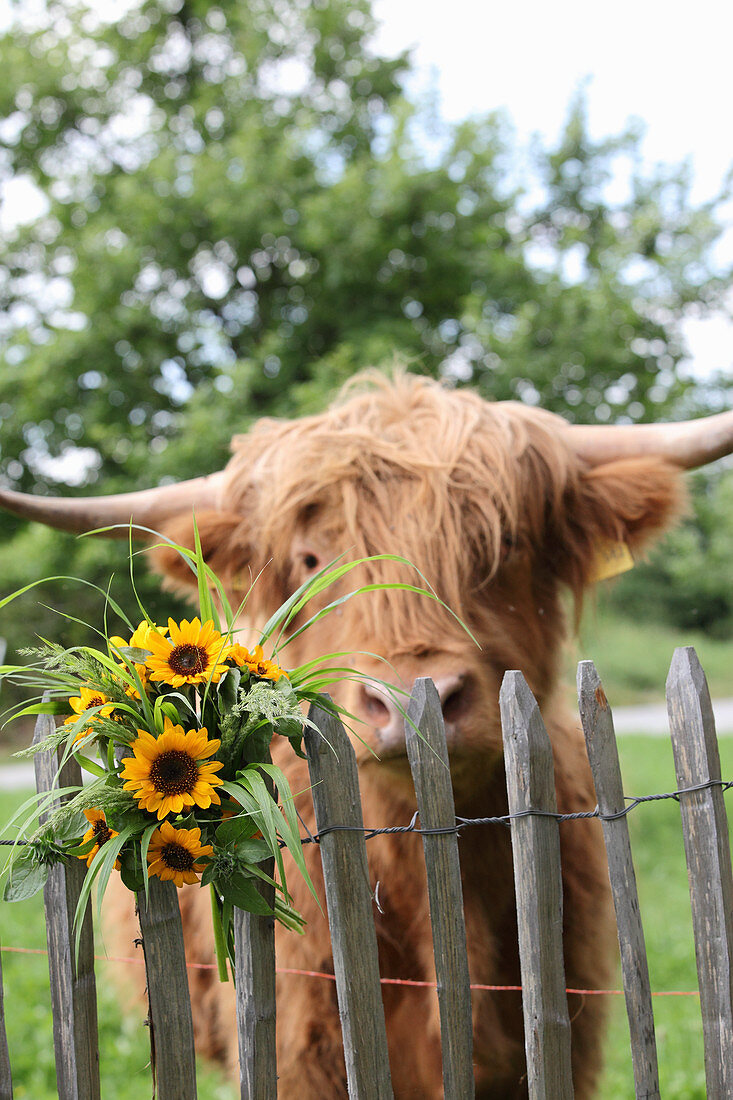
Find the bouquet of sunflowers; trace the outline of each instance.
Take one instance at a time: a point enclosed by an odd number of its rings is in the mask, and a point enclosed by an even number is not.
[[[146,615],[135,627],[107,593],[105,602],[128,626],[125,635],[97,631],[102,644],[65,649],[48,641],[28,654],[36,659],[31,666],[3,666],[0,670],[41,690],[41,697],[15,714],[63,714],[63,721],[39,742],[15,755],[23,757],[48,749],[58,754],[59,772],[69,757],[76,758],[86,776],[82,786],[60,787],[27,800],[7,826],[17,832],[3,871],[5,901],[25,899],[43,887],[51,863],[78,857],[88,866],[76,916],[77,941],[92,886],[97,885],[99,902],[113,871],[132,892],[147,891],[149,878],[210,886],[220,975],[226,981],[226,955],[233,959],[233,908],[274,916],[291,929],[302,931],[302,920],[290,904],[282,855],[284,846],[309,885],[291,791],[283,772],[270,762],[269,747],[273,735],[285,737],[300,756],[307,702],[330,705],[318,690],[352,669],[327,665],[336,653],[287,672],[277,662],[276,655],[288,626],[311,598],[360,563],[327,568],[300,587],[266,624],[252,652],[234,640],[234,624],[243,605],[233,612],[220,581],[196,552],[176,547],[198,575],[200,615],[159,626]],[[272,907],[257,886],[265,881],[275,890]],[[343,601],[344,596],[311,615],[312,622]]]
[[[142,617],[136,627],[105,591],[105,623],[109,609],[127,625],[125,636],[96,630],[101,645],[65,648],[49,642],[29,652],[35,664],[0,666],[0,676],[9,675],[40,690],[38,700],[14,713],[63,715],[63,722],[17,757],[51,750],[60,762],[55,787],[26,801],[3,831],[15,830],[9,858],[0,872],[4,901],[25,899],[43,888],[50,863],[77,858],[88,865],[75,916],[77,950],[84,912],[93,886],[97,885],[98,907],[111,874],[117,871],[130,891],[147,893],[150,878],[210,886],[220,978],[227,981],[226,958],[234,959],[233,908],[274,917],[291,929],[302,932],[303,920],[290,904],[281,849],[286,848],[312,891],[303,855],[293,797],[284,773],[270,762],[269,747],[274,735],[285,737],[300,756],[308,703],[341,712],[321,690],[338,679],[358,675],[340,653],[327,654],[286,672],[276,661],[292,623],[311,600],[367,562],[386,560],[414,569],[406,559],[388,554],[326,566],[297,589],[262,628],[258,643],[251,652],[235,640],[235,625],[248,597],[234,611],[219,578],[204,561],[195,525],[196,551],[165,541],[185,558],[198,580],[199,616],[158,626],[138,602]],[[320,603],[291,634],[292,638],[355,595],[383,588],[407,590],[443,603],[420,574],[426,588],[400,582],[367,584]],[[63,765],[72,756],[87,775],[80,786],[60,786]],[[1,607],[44,581],[37,581],[0,601]],[[264,882],[275,892],[272,906],[257,887]]]

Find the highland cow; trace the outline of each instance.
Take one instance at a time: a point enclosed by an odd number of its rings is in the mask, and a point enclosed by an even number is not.
[[[280,660],[289,666],[331,651],[349,651],[360,678],[335,684],[332,694],[359,721],[355,738],[365,822],[375,828],[409,821],[415,805],[399,708],[377,683],[384,678],[409,691],[417,676],[432,676],[442,700],[457,813],[468,818],[507,812],[498,695],[505,670],[521,669],[538,701],[553,745],[559,810],[589,810],[596,804],[581,733],[563,705],[559,675],[568,591],[577,606],[595,576],[599,553],[610,544],[639,551],[675,518],[681,506],[681,472],[733,450],[732,413],[687,425],[573,428],[553,414],[511,403],[491,403],[466,390],[449,390],[426,378],[372,376],[358,380],[323,414],[290,422],[265,419],[233,441],[233,457],[222,473],[173,486],[110,498],[62,501],[0,493],[0,505],[71,531],[130,521],[162,531],[176,542],[193,545],[193,508],[207,560],[238,600],[255,578],[238,639],[251,644],[264,621],[299,584],[336,558],[391,554],[407,558],[476,637],[478,646],[441,604],[404,591],[383,590],[353,598],[284,648]],[[520,982],[509,831],[496,825],[465,829],[460,847],[471,982],[512,987]],[[336,1100],[347,1094],[335,987],[322,979],[283,974],[278,980],[278,1094],[286,1100]],[[566,977],[569,988],[608,988],[614,966],[615,940],[604,854],[598,823],[586,820],[561,826]],[[374,910],[382,976],[430,981],[434,972],[421,838],[402,835],[377,837],[367,844],[372,885],[379,884],[379,907]],[[395,1096],[425,1099],[442,1097],[438,1001],[433,989],[392,985],[383,988]],[[472,997],[476,1096],[512,1099],[527,1094],[520,994],[477,990]],[[193,970],[190,981],[198,1050],[236,1068],[237,1050],[232,990],[207,970]],[[292,876],[295,903],[309,923],[303,938],[279,929],[276,954],[280,967],[327,972],[332,967],[327,923],[296,874]],[[591,1096],[600,1068],[604,998],[570,995],[575,1096]],[[185,887],[180,897],[188,957],[199,962],[214,961],[207,892]],[[407,568],[383,560],[359,566],[358,583],[416,579]],[[307,767],[283,744],[273,744],[273,759],[284,768],[295,791],[308,790]],[[192,574],[175,552],[158,549],[154,561],[170,583],[185,586]],[[310,797],[302,793],[297,805],[308,827],[314,827]],[[307,852],[311,874],[322,896],[318,851]]]

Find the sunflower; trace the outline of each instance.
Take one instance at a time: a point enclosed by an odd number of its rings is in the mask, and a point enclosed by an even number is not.
[[[220,797],[213,788],[223,782],[213,774],[224,765],[220,762],[198,763],[214,754],[221,744],[218,739],[209,739],[206,728],[186,731],[165,717],[164,732],[156,738],[146,731],[138,729],[138,736],[131,746],[135,756],[123,758],[121,776],[126,781],[123,788],[134,793],[140,806],[162,819],[170,812],[178,813],[185,807],[196,805],[207,809],[212,803],[220,804]]]
[[[147,650],[151,649],[147,642],[149,633],[153,632],[158,635],[164,634],[164,628],[157,627],[156,624],[150,624],[147,620],[143,620],[134,631],[129,641],[119,636],[112,636],[109,640],[112,645],[118,649],[129,648]],[[148,667],[144,664],[135,663],[134,667],[142,683],[143,687],[147,689],[148,679]],[[132,698],[140,698],[139,693],[135,687],[127,686],[125,690],[126,694]]]
[[[246,667],[251,674],[277,682],[282,677],[289,679],[288,673],[272,661],[264,658],[263,650],[260,644],[256,646],[252,654],[246,648],[238,644],[230,646],[229,658],[235,662],[239,667]]]
[[[114,703],[98,689],[87,686],[81,686],[79,697],[71,697],[68,701],[73,713],[64,719],[64,724],[74,724],[85,711],[98,707],[103,708],[96,713],[90,716],[89,721],[74,738],[74,742],[81,740],[92,730],[92,723],[110,715],[114,709]]]
[[[203,856],[213,856],[213,849],[211,845],[201,845],[201,829],[176,829],[168,822],[164,822],[152,835],[147,853],[148,869],[148,877],[157,876],[163,881],[172,880],[177,887],[198,882],[198,877],[205,865],[195,862]]]
[[[88,868],[90,866],[96,854],[105,843],[119,834],[115,831],[110,829],[106,822],[105,814],[101,811],[96,809],[88,809],[83,811],[84,815],[91,824],[91,828],[85,833],[81,843],[85,843],[94,839],[94,847],[85,855],[81,855],[76,858],[86,860]],[[119,871],[120,867],[119,860],[115,860],[114,868]]]
[[[227,667],[224,663],[229,655],[229,649],[210,619],[202,625],[197,617],[189,622],[184,619],[179,625],[169,618],[168,627],[170,638],[163,637],[150,630],[145,646],[153,652],[146,662],[152,681],[161,681],[174,687],[211,681],[217,683]]]

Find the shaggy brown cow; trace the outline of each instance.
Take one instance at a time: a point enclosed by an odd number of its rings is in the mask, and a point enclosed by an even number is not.
[[[595,803],[581,734],[561,703],[557,676],[565,627],[563,589],[579,601],[603,545],[624,542],[636,551],[671,521],[680,506],[680,469],[709,461],[733,447],[730,417],[713,417],[702,425],[662,428],[578,429],[549,413],[512,404],[491,404],[466,391],[449,391],[421,377],[363,379],[324,414],[293,422],[263,421],[233,442],[234,456],[223,473],[180,486],[103,501],[39,502],[7,493],[0,501],[24,514],[76,531],[133,517],[191,545],[193,503],[207,559],[237,595],[260,573],[248,605],[241,641],[252,642],[257,627],[304,579],[343,552],[354,557],[388,552],[408,557],[478,637],[480,650],[439,604],[405,592],[375,593],[350,601],[287,647],[282,660],[293,665],[323,652],[348,649],[364,678],[335,688],[340,702],[360,719],[363,741],[355,741],[366,823],[375,827],[407,822],[415,809],[400,714],[369,677],[390,678],[408,690],[417,676],[432,676],[443,701],[457,811],[468,818],[507,812],[497,694],[506,669],[522,669],[540,705],[554,747],[558,803],[561,810],[585,810]],[[489,826],[466,830],[460,842],[471,980],[489,985],[517,985],[519,978],[509,832]],[[282,974],[278,987],[279,1094],[286,1100],[335,1100],[347,1094],[334,984],[323,980]],[[379,883],[379,910],[375,910],[382,975],[429,981],[434,974],[421,843],[417,836],[384,836],[368,842],[372,884]],[[562,826],[566,976],[570,988],[608,987],[615,951],[604,855],[597,822],[579,821]],[[427,1099],[442,1096],[438,1006],[434,990],[387,985],[384,995],[395,1096]],[[473,998],[474,1054],[477,1097],[518,1097],[526,1094],[521,1007],[517,993],[483,991]],[[207,971],[193,971],[191,986],[199,1050],[236,1066],[232,992]],[[575,1088],[578,1098],[591,1096],[599,1066],[604,999],[571,996]],[[296,903],[309,922],[305,937],[278,932],[278,965],[325,972],[332,968],[327,925],[295,874]],[[189,956],[203,962],[213,959],[206,892],[186,888],[180,897]],[[308,788],[307,770],[283,743],[272,750],[296,791]],[[190,574],[173,553],[158,552],[157,564],[174,583],[188,583]],[[396,566],[381,561],[364,568],[358,582],[394,578]],[[321,892],[320,861],[309,851],[311,873]],[[298,809],[312,827],[310,799],[302,795]]]

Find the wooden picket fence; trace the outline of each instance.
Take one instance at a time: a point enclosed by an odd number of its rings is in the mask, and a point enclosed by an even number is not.
[[[570,1033],[559,917],[562,905],[559,837],[550,743],[536,704],[520,672],[506,674],[500,697],[513,847],[530,1098],[571,1098]],[[727,825],[713,715],[704,674],[692,648],[675,652],[667,684],[667,699],[688,868],[701,1002],[708,1097],[733,1097],[733,886]],[[350,1098],[377,1100],[392,1096],[366,851],[354,754],[342,725],[325,710],[314,708],[306,743],[318,829],[336,823],[354,828],[327,832],[320,841]],[[418,680],[409,705],[406,737],[421,825],[424,843],[442,1035],[445,1098],[460,1100],[474,1096],[469,976],[456,834],[440,831],[456,824],[439,699],[431,680]],[[651,994],[612,715],[593,663],[582,662],[578,670],[579,707],[595,781],[616,911],[637,1098],[660,1096]],[[85,923],[77,968],[73,964],[71,925],[85,865],[77,860],[53,867],[45,892],[58,1088],[60,1100],[94,1100],[100,1096],[91,916]],[[192,1100],[196,1095],[192,1026],[177,894],[172,884],[152,879],[148,904],[139,898],[158,1100]],[[271,919],[239,913],[236,931],[236,974],[241,1096],[250,1100],[273,1100],[276,1096],[274,927]],[[0,1100],[13,1097],[3,1019],[0,971]],[[49,790],[55,772],[53,760],[36,757],[38,790]],[[43,736],[51,719],[40,717],[36,736]],[[71,763],[61,782],[78,782]]]

